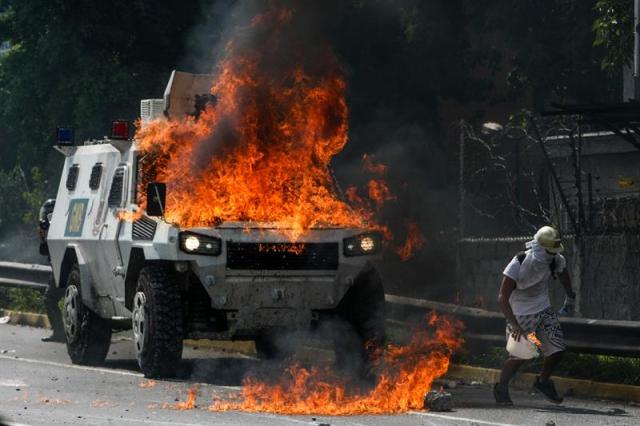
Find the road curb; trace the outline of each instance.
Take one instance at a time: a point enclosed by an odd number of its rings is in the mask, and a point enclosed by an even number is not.
[[[601,382],[580,379],[576,379],[553,376],[552,378],[560,394],[590,398],[616,400],[631,402],[640,403],[640,386],[636,386]],[[447,378],[468,381],[478,381],[486,383],[493,383],[497,382],[500,374],[500,370],[488,368],[476,367],[456,364],[452,364],[449,369],[446,376]],[[514,388],[523,389],[531,389],[537,375],[530,373],[520,373],[513,379],[511,384]]]
[[[41,314],[9,310],[5,309],[0,309],[0,317],[10,316],[9,323],[13,325],[19,325],[43,328],[51,328],[47,315]]]

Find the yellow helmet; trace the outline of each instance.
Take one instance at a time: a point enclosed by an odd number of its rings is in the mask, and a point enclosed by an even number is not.
[[[534,239],[546,250],[552,253],[560,253],[564,251],[564,247],[561,240],[560,233],[554,228],[550,226],[543,226],[535,233]]]

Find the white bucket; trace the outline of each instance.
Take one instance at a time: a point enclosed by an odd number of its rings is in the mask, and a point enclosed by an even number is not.
[[[506,348],[509,353],[513,356],[520,359],[531,359],[537,357],[539,354],[538,350],[535,344],[529,340],[526,336],[521,336],[519,341],[516,341],[510,333],[507,343]]]

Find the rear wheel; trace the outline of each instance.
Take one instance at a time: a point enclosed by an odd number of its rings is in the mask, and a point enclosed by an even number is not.
[[[358,277],[339,305],[337,311],[339,319],[338,329],[335,333],[334,342],[337,368],[352,372],[364,377],[372,377],[370,364],[377,349],[381,348],[385,340],[385,309],[384,290],[379,273],[372,267],[367,267]]]
[[[84,305],[81,295],[81,285],[78,267],[76,265],[71,271],[68,277],[63,308],[63,322],[68,352],[73,364],[103,364],[109,349],[112,331],[110,322],[100,317]]]
[[[150,264],[141,269],[138,280],[137,289],[133,299],[132,322],[136,357],[141,370],[146,377],[174,377],[182,356],[183,343],[182,324],[182,310],[179,290],[175,282],[165,267],[159,264]]]
[[[287,347],[286,342],[280,341],[275,331],[266,331],[255,339],[256,354],[259,359],[268,360],[282,360],[294,354],[290,347]]]

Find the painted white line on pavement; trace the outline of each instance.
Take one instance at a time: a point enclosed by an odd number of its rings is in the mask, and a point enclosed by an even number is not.
[[[104,373],[108,373],[121,375],[139,377],[143,377],[142,373],[137,373],[128,371],[86,366],[60,363],[51,361],[47,361],[34,359],[11,356],[0,355],[0,359],[4,359],[21,362],[45,365],[67,368],[89,371],[95,371]]]
[[[414,411],[408,413],[421,416],[439,418],[447,420],[461,421],[478,424],[494,426],[516,426],[518,425],[504,423],[500,423],[470,418],[461,417],[439,414],[428,412],[420,412]]]
[[[129,371],[96,367],[68,364],[42,360],[12,356],[0,355],[0,359],[4,359],[21,362],[68,368],[89,371],[94,371],[104,373],[144,378],[143,374]],[[243,388],[239,386],[210,385],[216,388],[238,391]],[[190,384],[195,384],[190,382],[178,381],[179,383]],[[211,384],[203,383],[197,383],[204,386],[208,386]]]
[[[108,417],[89,415],[83,415],[83,418],[101,420],[107,420],[123,422],[133,422],[146,424],[178,426],[207,426],[212,423],[190,423],[167,421],[163,421],[147,419],[138,419],[127,417]],[[274,420],[279,420],[298,424],[311,425],[317,425],[317,422],[304,421],[288,417],[281,416],[262,413],[230,412],[233,413],[253,417],[261,417]],[[235,424],[234,422],[230,422],[227,424]]]
[[[85,419],[90,419],[111,421],[126,422],[133,422],[146,424],[161,425],[184,426],[208,426],[203,423],[192,423],[176,422],[155,420],[143,419],[138,419],[127,417],[108,417],[89,415],[83,415],[82,417]]]
[[[12,380],[0,380],[0,386],[7,387],[27,387],[28,385],[20,381]]]
[[[257,416],[258,417],[262,417],[270,419],[275,419],[280,420],[287,421],[299,424],[312,425],[317,425],[317,422],[313,422],[301,420],[283,415],[279,415],[266,413],[253,413],[237,411],[235,413],[253,417]]]

